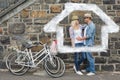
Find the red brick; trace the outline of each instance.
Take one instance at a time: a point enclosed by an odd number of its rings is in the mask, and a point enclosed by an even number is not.
[[[33,48],[32,46],[32,50],[31,48],[32,52],[37,52],[41,50],[42,48],[43,50],[43,46],[34,46]]]
[[[120,16],[120,11],[117,11],[116,14],[118,16]]]
[[[44,18],[42,17],[47,17],[46,14],[47,16],[47,12],[45,11],[32,11],[31,13],[31,17],[34,18],[42,18],[40,17]]]
[[[32,11],[31,14],[32,19],[33,18],[37,18],[38,16],[38,11]]]
[[[87,12],[83,11],[75,11],[70,14],[72,15],[83,16],[85,16],[83,15]]]
[[[50,10],[51,8],[51,13],[60,13],[62,11],[62,7],[63,6],[59,5],[55,4],[57,5],[51,5]]]
[[[82,1],[80,0],[71,0],[71,2],[75,2],[76,3]]]
[[[26,9],[22,10],[20,15],[21,15],[22,18],[28,18],[29,16],[29,10],[24,10]]]
[[[1,26],[0,28],[0,34],[3,32]]]
[[[47,12],[45,11],[39,11],[38,13],[38,17],[43,17],[41,18],[46,17],[47,17],[46,14],[47,16]]]

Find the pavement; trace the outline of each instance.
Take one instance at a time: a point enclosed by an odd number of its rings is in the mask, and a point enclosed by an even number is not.
[[[3,70],[4,71],[0,70],[0,80],[120,80],[120,72],[116,73],[110,72],[97,72],[96,75],[92,76],[87,76],[85,75],[81,76],[76,74],[72,71],[68,71],[70,72],[66,71],[65,74],[61,77],[57,78],[53,78],[47,75],[45,71],[40,71],[32,72],[34,71],[29,72],[22,76],[18,76],[11,74],[9,71],[5,70],[7,71]]]

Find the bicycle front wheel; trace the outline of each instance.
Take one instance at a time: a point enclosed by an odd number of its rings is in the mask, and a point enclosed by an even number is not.
[[[44,68],[48,75],[52,76],[50,77],[55,77],[55,78],[59,77],[63,75],[65,71],[65,65],[62,59],[56,56],[53,56],[53,62],[50,61],[49,58],[45,60],[44,67]]]
[[[29,67],[27,66],[21,65],[21,63],[18,63],[17,59],[20,57],[24,57],[24,61],[29,61],[27,57],[22,56],[18,56],[17,54],[13,56],[10,60],[8,65],[9,69],[9,70],[12,74],[20,76],[21,75],[25,74],[29,69]],[[21,59],[20,58],[20,60],[21,60]]]

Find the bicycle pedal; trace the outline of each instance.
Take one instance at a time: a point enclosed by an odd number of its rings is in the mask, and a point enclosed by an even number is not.
[[[31,62],[27,62],[24,64],[29,65],[33,65],[33,63]]]
[[[18,61],[20,62],[16,62],[17,64],[22,65],[26,65],[26,62]]]

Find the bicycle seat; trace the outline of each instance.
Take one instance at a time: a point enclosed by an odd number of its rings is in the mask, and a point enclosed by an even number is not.
[[[26,42],[27,43],[23,43],[22,46],[28,49],[32,48],[33,46],[33,45]]]

